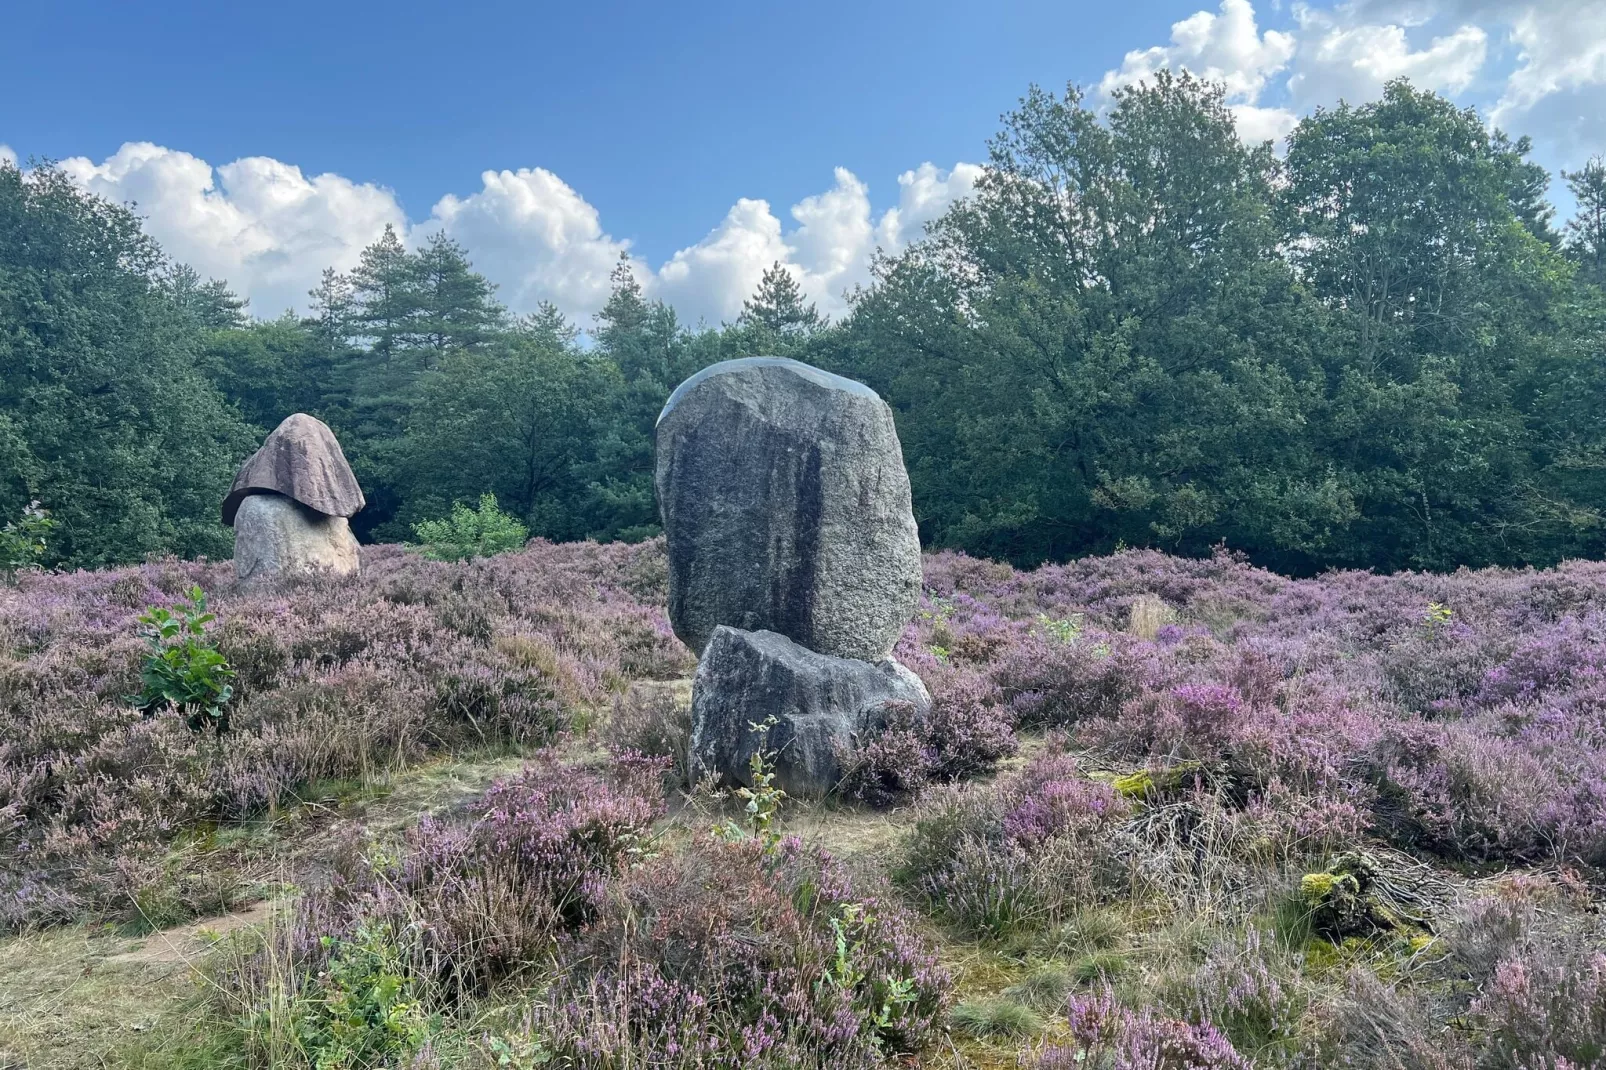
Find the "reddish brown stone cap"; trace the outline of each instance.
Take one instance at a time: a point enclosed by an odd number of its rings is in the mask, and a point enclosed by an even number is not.
[[[261,447],[242,465],[222,506],[222,522],[232,527],[240,502],[250,494],[264,492],[280,493],[324,515],[351,517],[367,504],[362,492],[334,434],[326,424],[300,412],[285,419],[266,439]]]

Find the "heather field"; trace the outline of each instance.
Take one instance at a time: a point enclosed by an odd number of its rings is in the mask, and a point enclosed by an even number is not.
[[[22,573],[0,598],[0,1066],[677,1067],[1550,1068],[1606,1066],[1606,944],[1599,912],[1606,851],[1606,565],[1576,561],[1552,570],[1282,578],[1223,555],[1196,561],[1139,550],[1026,572],[951,553],[926,558],[926,595],[897,652],[936,696],[928,719],[892,707],[885,730],[860,742],[836,798],[812,804],[759,793],[750,804],[686,779],[687,680],[696,662],[667,628],[662,545],[536,543],[520,552],[462,564],[435,563],[399,546],[365,547],[361,578],[236,595],[228,566],[168,561],[96,573]],[[237,673],[227,735],[194,734],[177,715],[141,715],[139,612],[175,600],[194,583],[211,593],[211,636]]]

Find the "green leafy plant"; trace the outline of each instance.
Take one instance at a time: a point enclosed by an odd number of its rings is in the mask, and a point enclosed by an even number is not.
[[[435,560],[458,561],[478,557],[488,557],[521,548],[530,536],[527,527],[512,515],[501,510],[494,495],[488,493],[481,495],[477,509],[461,502],[455,503],[448,518],[421,522],[414,526],[413,532],[425,555]]]
[[[319,1070],[343,1070],[390,1065],[418,1052],[441,1026],[438,1016],[427,1014],[417,992],[418,984],[408,973],[393,942],[383,932],[364,925],[350,941],[324,937],[323,944],[335,950],[327,966],[295,1009],[296,1036],[310,1063]]]
[[[148,716],[164,709],[176,709],[193,731],[201,732],[210,726],[218,736],[228,731],[229,721],[226,705],[233,696],[234,671],[209,638],[204,627],[216,619],[207,609],[206,596],[199,586],[191,586],[186,600],[179,601],[172,609],[151,605],[138,619],[148,648],[141,675],[143,691],[129,700]]]
[[[749,722],[749,728],[758,734],[757,746],[749,761],[751,785],[738,788],[735,794],[744,801],[744,827],[731,820],[716,828],[715,833],[727,841],[737,841],[751,837],[759,840],[766,854],[774,854],[782,837],[773,827],[774,820],[787,793],[775,785],[774,752],[766,750],[769,731],[779,722],[773,715],[762,723]]]
[[[38,501],[32,501],[24,509],[20,518],[0,528],[0,572],[10,573],[38,565],[44,557],[47,547],[46,538],[57,525]]]
[[[1040,613],[1037,618],[1037,626],[1050,637],[1067,644],[1074,644],[1081,636],[1083,625],[1083,614],[1071,614],[1068,618],[1056,619]]]
[[[1423,616],[1424,626],[1429,635],[1435,635],[1453,620],[1453,610],[1449,607],[1437,602],[1429,602]]]

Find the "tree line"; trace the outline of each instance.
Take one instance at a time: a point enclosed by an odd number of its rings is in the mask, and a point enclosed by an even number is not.
[[[216,509],[237,464],[285,414],[309,411],[336,429],[371,503],[353,522],[365,540],[391,540],[486,493],[545,538],[639,539],[657,531],[651,479],[653,421],[672,387],[708,363],[758,352],[793,356],[867,382],[895,408],[924,541],[1024,564],[1139,545],[1198,555],[1223,544],[1281,571],[1538,563],[1606,553],[1606,361],[1606,164],[1563,173],[1578,212],[1559,227],[1528,143],[1489,129],[1476,113],[1396,81],[1377,102],[1318,109],[1279,146],[1242,144],[1219,86],[1163,72],[1095,111],[1074,87],[1057,94],[1035,88],[1004,118],[978,186],[905,251],[881,256],[840,322],[826,322],[777,263],[731,324],[690,327],[642,290],[624,261],[587,335],[551,307],[513,317],[459,244],[440,234],[411,250],[389,229],[348,273],[326,271],[305,314],[253,320],[227,285],[166,261],[131,210],[84,194],[54,166],[0,167],[0,521],[38,500],[53,514],[52,564],[93,566],[164,552],[225,557],[231,544]]]

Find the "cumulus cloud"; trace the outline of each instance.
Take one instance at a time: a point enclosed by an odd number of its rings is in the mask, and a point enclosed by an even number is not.
[[[515,312],[529,311],[550,300],[577,323],[586,324],[609,296],[609,275],[623,254],[648,294],[670,302],[687,322],[734,319],[768,267],[780,261],[825,314],[839,316],[846,311],[845,292],[868,281],[870,260],[877,247],[895,252],[919,237],[923,226],[972,189],[981,168],[964,162],[946,170],[927,163],[898,177],[899,203],[876,217],[867,184],[845,168],[836,169],[832,186],[791,206],[789,229],[763,199],[741,198],[702,240],[681,249],[656,269],[631,252],[630,242],[608,234],[596,208],[557,175],[542,168],[483,172],[479,189],[466,195],[446,194],[435,203],[428,218],[410,224],[391,190],[329,174],[308,177],[292,164],[256,156],[215,167],[190,153],[134,141],[99,163],[79,156],[61,164],[77,184],[114,202],[131,203],[169,255],[211,277],[224,279],[262,315],[307,307],[307,294],[327,266],[348,271],[388,224],[415,246],[439,230],[464,245],[478,270],[498,285],[498,296]]]
[[[1290,132],[1302,111],[1343,98],[1355,103],[1375,98],[1389,79],[1406,76],[1419,86],[1453,94],[1465,90],[1484,67],[1490,47],[1487,31],[1468,22],[1428,41],[1423,47],[1413,47],[1408,30],[1421,24],[1431,13],[1421,4],[1370,2],[1344,4],[1325,10],[1299,5],[1289,30],[1261,29],[1251,0],[1222,0],[1218,11],[1200,11],[1172,25],[1171,44],[1128,52],[1120,67],[1107,71],[1098,87],[1106,100],[1119,87],[1143,80],[1161,68],[1182,69],[1223,84],[1241,135],[1249,142],[1280,138]]]
[[[1466,89],[1481,70],[1488,56],[1488,33],[1477,25],[1462,25],[1450,33],[1432,39],[1423,49],[1412,49],[1403,23],[1353,22],[1354,11],[1322,12],[1306,9],[1299,14],[1300,36],[1297,65],[1286,85],[1297,107],[1304,108],[1344,100],[1355,103],[1377,98],[1387,81],[1404,76],[1417,86],[1454,95]]]
[[[961,162],[946,171],[928,162],[915,169],[905,172],[898,177],[900,192],[898,205],[884,213],[877,227],[878,245],[889,253],[899,251],[923,236],[926,225],[943,215],[953,204],[969,195],[984,171],[980,165]]]
[[[18,158],[16,153],[10,146],[4,143],[0,143],[0,165],[16,166],[18,162]]]
[[[1274,30],[1260,31],[1251,0],[1222,0],[1218,12],[1200,11],[1172,25],[1170,45],[1127,52],[1121,67],[1106,72],[1098,89],[1107,100],[1118,88],[1144,80],[1162,68],[1183,69],[1208,80],[1222,82],[1242,136],[1249,142],[1280,137],[1293,127],[1295,115],[1287,109],[1261,106],[1259,102],[1271,79],[1285,69],[1297,51],[1297,40],[1291,33]]]
[[[266,157],[247,157],[217,168],[190,154],[144,142],[132,142],[98,165],[81,156],[60,161],[63,169],[81,186],[114,202],[133,202],[152,234],[171,257],[195,267],[203,275],[224,279],[250,300],[254,311],[267,315],[306,306],[306,293],[326,266],[346,270],[355,264],[362,248],[381,234],[386,223],[403,229],[407,221],[391,191],[328,173],[307,178],[298,167]]]
[[[551,301],[572,318],[584,320],[608,299],[609,275],[629,243],[612,238],[603,229],[597,209],[551,171],[535,168],[484,172],[480,191],[463,198],[448,194],[435,203],[431,219],[415,230],[415,241],[433,229],[443,229],[468,250],[477,270],[499,284],[498,297],[516,311],[529,311],[543,301]]]

